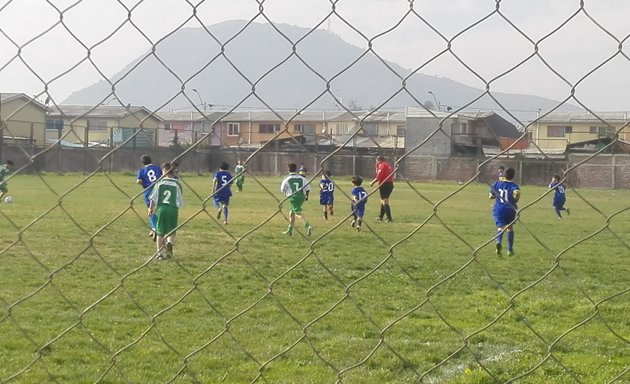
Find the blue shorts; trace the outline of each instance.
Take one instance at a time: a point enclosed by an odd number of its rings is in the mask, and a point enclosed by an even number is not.
[[[146,190],[144,194],[144,200],[147,207],[149,207],[150,203],[150,199],[149,197],[151,193],[151,190]]]
[[[514,210],[502,210],[497,212],[493,210],[493,218],[495,222],[496,227],[504,227],[512,224],[516,217],[516,211]]]
[[[218,206],[221,202],[222,204],[227,206],[229,205],[230,197],[231,196],[229,196],[218,195],[213,197],[214,203],[214,205],[218,207]]]
[[[320,205],[328,205],[332,206],[334,201],[334,196],[330,195],[320,195]]]
[[[351,212],[359,218],[363,218],[365,209],[365,204],[364,204],[353,205],[355,204],[351,205]]]
[[[558,209],[562,209],[563,208],[566,201],[566,198],[554,198],[553,202],[553,206]]]

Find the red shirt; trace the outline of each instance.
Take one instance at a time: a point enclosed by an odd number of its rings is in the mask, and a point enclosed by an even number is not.
[[[387,162],[383,161],[376,164],[376,178],[379,184],[379,185],[385,182],[393,182],[393,171],[391,167]]]

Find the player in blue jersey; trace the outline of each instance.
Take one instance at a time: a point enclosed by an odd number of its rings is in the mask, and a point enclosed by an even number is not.
[[[567,215],[571,214],[569,208],[565,208],[564,206],[566,202],[565,187],[561,180],[560,175],[554,175],[549,185],[549,189],[554,189],[553,206],[557,216],[557,217],[562,220],[561,211],[566,211]]]
[[[354,176],[352,179],[353,188],[351,191],[351,198],[352,200],[351,207],[353,218],[351,225],[353,227],[360,232],[362,223],[365,210],[365,206],[367,202],[368,198],[368,194],[365,190],[361,185],[363,180],[360,176]]]
[[[162,170],[158,165],[154,165],[150,156],[146,155],[141,155],[141,161],[143,166],[138,170],[137,175],[136,183],[142,187],[144,191],[144,200],[147,207],[149,207],[150,201],[149,197],[155,183],[162,175]],[[152,213],[149,217],[149,225],[151,229],[149,235],[155,242],[156,238],[156,228],[155,217]]]
[[[332,173],[328,170],[322,171],[322,177],[319,185],[320,189],[320,204],[323,208],[323,214],[324,220],[327,220],[329,215],[332,219],[333,214],[334,196],[334,191],[335,185],[330,178]]]
[[[214,205],[217,210],[217,219],[220,219],[223,214],[223,223],[228,225],[229,204],[232,193],[230,187],[233,181],[232,174],[228,171],[229,167],[228,162],[222,162],[218,170],[215,174],[213,180],[213,185],[212,189],[213,193],[213,201]]]
[[[520,190],[517,184],[512,181],[515,174],[514,168],[507,168],[504,174],[504,180],[498,180],[493,183],[490,190],[489,198],[495,200],[493,207],[492,214],[497,228],[496,233],[496,254],[501,257],[503,233],[506,233],[507,239],[507,252],[508,256],[514,255],[513,247],[514,239],[513,223],[515,222],[517,213],[517,203],[520,197]]]

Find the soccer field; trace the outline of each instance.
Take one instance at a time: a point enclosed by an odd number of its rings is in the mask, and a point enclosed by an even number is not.
[[[571,215],[558,221],[551,206],[552,194],[542,187],[521,186],[520,216],[515,228],[515,256],[496,257],[488,185],[426,184],[397,182],[391,200],[394,223],[376,222],[378,194],[370,195],[361,233],[348,224],[350,177],[332,178],[337,183],[334,218],[324,222],[316,189],[303,207],[315,230],[309,239],[300,225],[291,237],[281,235],[287,224],[287,204],[279,190],[280,178],[247,178],[244,190],[231,198],[229,225],[216,220],[216,210],[205,200],[211,191],[211,176],[182,175],[184,200],[173,260],[154,261],[155,246],[148,236],[145,207],[133,174],[16,175],[8,181],[13,204],[0,203],[0,382],[197,383],[498,383],[589,383],[630,382],[630,191],[567,190]]]

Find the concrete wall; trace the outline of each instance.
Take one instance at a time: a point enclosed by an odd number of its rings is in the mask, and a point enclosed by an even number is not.
[[[109,172],[136,172],[140,165],[140,156],[146,153],[152,156],[154,163],[161,163],[178,157],[181,173],[206,174],[215,171],[222,161],[227,161],[232,169],[239,158],[243,161],[247,160],[247,171],[258,175],[273,176],[286,174],[289,161],[305,165],[311,176],[315,176],[320,168],[329,169],[335,177],[348,177],[359,175],[370,181],[374,176],[375,154],[364,155],[348,152],[338,152],[334,154],[307,152],[240,152],[215,149],[192,151],[182,154],[170,148],[162,148],[150,151],[120,148],[110,154],[108,149],[94,148],[86,150],[82,148],[62,148],[54,147],[36,154],[31,165],[25,168],[22,172],[77,172],[90,173],[99,168]],[[386,156],[387,161],[398,166],[397,179],[430,182],[440,180],[464,182],[474,179],[478,182],[488,183],[496,179],[496,169],[501,165],[516,169],[516,182],[525,185],[547,185],[553,174],[562,174],[564,170],[573,167],[569,174],[568,183],[574,187],[611,189],[630,188],[630,155],[599,155],[592,158],[588,155],[570,155],[568,159],[521,159],[515,158],[490,160],[467,157],[419,156],[407,154],[399,158]],[[31,154],[16,146],[5,145],[0,154],[0,160],[12,159],[19,168],[30,163]]]
[[[441,119],[435,118],[416,118],[408,117],[407,122],[405,141],[405,152],[415,155],[450,156],[452,150],[450,137],[453,120],[451,119],[446,120],[442,123],[441,130],[434,134],[433,133],[440,128],[440,123]],[[418,149],[413,149],[419,145]],[[428,140],[424,143],[422,142]]]

